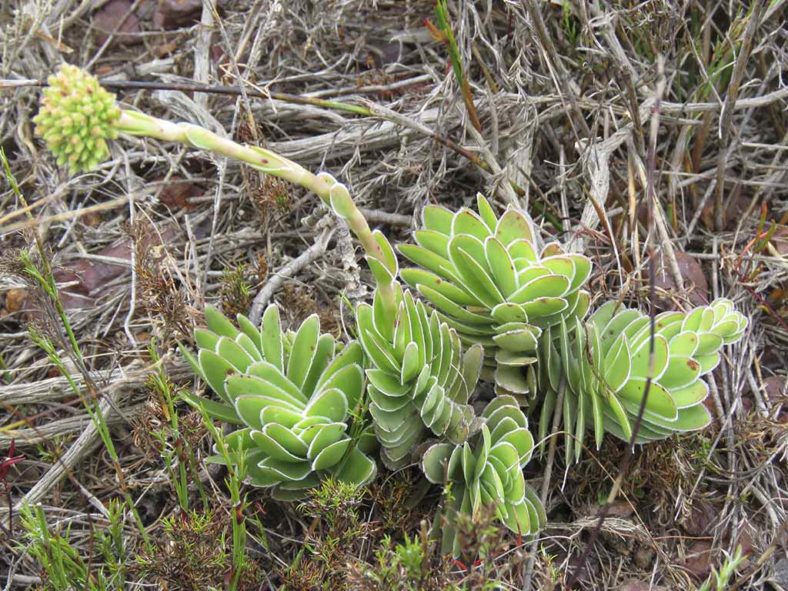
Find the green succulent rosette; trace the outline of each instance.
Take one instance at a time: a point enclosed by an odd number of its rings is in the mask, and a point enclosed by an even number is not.
[[[482,416],[484,423],[480,431],[472,440],[460,445],[438,443],[429,448],[423,456],[422,468],[429,482],[451,488],[442,529],[442,552],[459,556],[461,549],[455,526],[455,517],[458,512],[475,515],[486,505],[492,505],[499,520],[510,530],[525,537],[540,530],[546,521],[545,511],[535,490],[524,481],[523,468],[531,458],[534,443],[527,420],[515,398],[503,394],[490,402]]]
[[[603,304],[584,324],[578,318],[571,326],[565,322],[557,330],[564,334],[552,341],[553,345],[540,352],[539,387],[546,393],[539,426],[540,438],[549,432],[561,382],[561,367],[565,368],[566,385],[562,411],[565,428],[579,442],[583,441],[587,427],[592,427],[598,448],[606,431],[625,441],[631,441],[634,424],[649,380],[650,317],[638,310],[625,308],[616,301]],[[718,365],[722,346],[738,342],[747,327],[747,319],[734,309],[731,300],[718,299],[708,306],[699,307],[689,312],[665,312],[655,317],[654,364],[642,421],[635,442],[644,443],[664,439],[674,434],[702,429],[712,420],[703,403],[708,393],[708,385],[702,378]],[[581,445],[573,443],[573,437],[566,437],[567,458],[580,458]]]
[[[48,87],[43,90],[39,112],[33,120],[36,125],[35,133],[45,141],[48,148],[56,157],[58,165],[67,166],[72,173],[92,169],[110,156],[107,141],[118,136],[116,125],[122,114],[114,95],[103,88],[97,79],[76,66],[64,64],[48,80]]]
[[[462,443],[478,426],[473,408],[467,403],[476,386],[483,357],[482,347],[475,345],[465,351],[456,332],[440,320],[434,311],[430,312],[422,302],[415,300],[409,292],[402,293],[397,284],[399,305],[395,319],[381,317],[382,307],[380,294],[376,292],[372,307],[363,303],[357,310],[359,339],[373,367],[367,370],[369,406],[377,438],[381,444],[381,457],[389,468],[396,469],[408,463],[414,450],[430,433],[456,443]]]
[[[205,311],[207,329],[197,329],[194,336],[199,349],[196,356],[184,351],[195,370],[220,397],[221,402],[202,399],[197,400],[211,416],[241,427],[226,437],[233,454],[244,454],[249,481],[254,485],[273,488],[273,495],[280,499],[300,498],[326,475],[361,486],[371,481],[376,476],[376,463],[366,454],[375,448],[374,435],[360,418],[364,388],[363,353],[359,344],[354,341],[342,347],[330,334],[320,334],[319,319],[315,314],[304,321],[296,332],[282,330],[277,306],[271,305],[265,310],[260,330],[241,314],[237,318],[239,329],[215,308],[207,307]]]
[[[477,344],[464,351],[459,335],[421,301],[417,301],[395,281],[398,267],[394,253],[385,237],[376,233],[376,239],[384,254],[383,263],[372,257],[366,257],[378,283],[372,305],[360,304],[356,311],[358,338],[372,367],[367,369],[369,408],[373,420],[375,433],[381,445],[381,458],[389,468],[396,469],[408,464],[415,449],[430,433],[456,443],[462,443],[479,426],[472,408],[467,403],[477,383],[483,358],[483,348]]]
[[[589,295],[582,289],[591,273],[591,262],[583,255],[566,253],[556,242],[541,247],[530,218],[511,206],[498,218],[485,198],[477,195],[478,214],[465,207],[456,213],[439,206],[428,206],[423,211],[422,228],[414,232],[415,244],[401,244],[398,250],[417,267],[401,270],[400,276],[433,305],[466,343],[483,344],[486,357],[484,378],[494,377],[498,392],[513,394],[524,404],[535,395],[535,375],[527,368],[536,362],[544,331],[574,317],[583,317],[589,308]]]

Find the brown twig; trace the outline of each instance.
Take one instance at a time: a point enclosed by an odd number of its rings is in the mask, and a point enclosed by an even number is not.
[[[752,48],[754,36],[760,24],[760,17],[768,0],[757,0],[752,7],[745,30],[728,89],[722,109],[719,127],[720,135],[720,144],[717,161],[717,171],[714,213],[716,231],[722,231],[724,224],[723,198],[725,187],[725,176],[727,153],[727,146],[731,132],[733,109],[737,99],[741,83]]]

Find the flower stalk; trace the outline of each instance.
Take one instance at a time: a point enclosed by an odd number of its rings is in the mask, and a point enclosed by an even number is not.
[[[361,243],[368,257],[378,261],[393,278],[387,282],[384,274],[375,274],[380,289],[394,314],[395,300],[393,280],[397,270],[381,244],[385,239],[382,234],[371,230],[365,218],[354,202],[346,186],[326,172],[314,174],[298,164],[267,149],[239,143],[196,125],[185,122],[171,122],[138,112],[118,109],[115,95],[103,88],[97,79],[75,66],[62,65],[57,74],[49,78],[49,87],[43,92],[41,108],[35,120],[37,135],[44,139],[60,165],[68,165],[72,172],[92,169],[109,156],[107,141],[117,138],[119,134],[157,139],[211,152],[245,164],[264,173],[281,178],[313,192],[345,222]]]

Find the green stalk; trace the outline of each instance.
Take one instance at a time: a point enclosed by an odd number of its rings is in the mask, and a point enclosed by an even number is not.
[[[347,188],[328,173],[320,173],[316,175],[294,162],[263,148],[246,144],[241,144],[196,125],[184,122],[174,123],[137,112],[123,110],[115,127],[118,132],[140,137],[147,137],[180,144],[212,152],[246,164],[257,170],[283,179],[312,191],[327,205],[346,221],[363,246],[367,254],[382,261],[382,251],[374,238],[366,220],[351,198]]]
[[[395,277],[396,271],[387,260],[366,219],[353,200],[346,186],[326,172],[314,174],[298,164],[271,151],[260,147],[239,143],[196,125],[185,122],[175,123],[137,112],[122,110],[114,128],[120,133],[177,143],[217,154],[245,164],[264,173],[281,178],[313,192],[345,222],[361,244],[368,256],[377,260]],[[376,276],[378,287],[392,314],[396,311],[394,282],[382,280]]]

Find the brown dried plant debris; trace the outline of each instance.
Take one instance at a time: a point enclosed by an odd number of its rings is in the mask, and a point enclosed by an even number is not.
[[[166,247],[167,232],[163,235],[161,243],[145,223],[140,222],[129,227],[128,232],[133,242],[135,254],[135,272],[138,284],[138,294],[141,311],[146,312],[155,325],[163,325],[164,334],[178,338],[189,337],[191,332],[191,322],[187,307],[186,295],[178,277],[172,273],[172,259]]]
[[[122,104],[169,120],[198,122],[235,138],[261,143],[315,171],[326,170],[343,180],[380,230],[409,241],[411,228],[398,217],[395,231],[386,215],[418,216],[427,202],[459,209],[482,191],[500,210],[510,202],[528,209],[546,235],[583,246],[597,267],[591,288],[601,298],[616,298],[648,310],[646,238],[651,239],[660,258],[659,305],[684,309],[707,298],[729,296],[751,321],[745,341],[726,352],[709,399],[716,422],[708,431],[640,449],[607,533],[589,555],[581,589],[621,589],[634,581],[668,589],[692,587],[685,561],[694,541],[709,541],[715,569],[742,529],[752,530],[754,557],[735,582],[742,591],[760,589],[779,578],[780,524],[786,521],[786,406],[772,386],[788,364],[785,153],[786,59],[780,2],[735,3],[617,2],[446,2],[466,84],[456,79],[443,44],[434,41],[423,22],[434,17],[434,2],[388,0],[288,1],[226,0],[212,13],[193,0],[87,2],[20,2],[16,11],[0,10],[0,79],[45,79],[63,59],[115,80],[244,86],[259,96],[209,94],[180,90],[118,91]],[[71,177],[58,169],[29,130],[40,89],[7,87],[0,94],[0,137],[12,171],[26,195],[35,224],[23,233],[4,229],[28,218],[19,199],[0,182],[0,252],[34,248],[29,231],[36,231],[58,276],[60,291],[80,349],[103,394],[142,372],[137,365],[153,337],[168,352],[178,340],[188,342],[205,302],[239,313],[286,261],[314,242],[313,228],[300,222],[323,214],[315,197],[205,154],[162,143],[123,139],[113,145],[112,159],[92,173]],[[24,330],[29,318],[44,316],[46,334],[62,334],[29,286],[4,267],[0,272],[0,402],[16,397],[0,427],[32,416],[47,445],[25,447],[30,472],[13,487],[13,502],[35,485],[32,469],[52,465],[47,448],[66,455],[86,419],[62,377],[47,378],[51,368]],[[614,481],[624,448],[608,438],[600,451],[590,449],[577,467],[555,466],[549,492],[550,527],[543,532],[533,568],[532,588],[559,589],[583,551],[600,504]],[[323,329],[341,337],[344,263],[335,240],[324,255],[274,293],[290,325],[318,312]],[[73,519],[75,532],[99,503],[117,494],[106,453],[95,453],[83,462],[84,474],[53,488],[43,500],[48,519]],[[317,532],[304,514],[270,503],[276,538],[264,560],[317,585],[324,566],[296,558],[304,540]],[[378,501],[366,504],[359,524],[394,525],[399,518],[412,540],[430,514]],[[38,577],[36,566],[0,534],[0,589],[10,577]],[[522,588],[517,543],[508,537],[509,548],[493,565],[505,588]],[[143,446],[150,457],[123,453],[120,464],[130,480],[148,483],[156,452]],[[112,430],[120,439],[144,395],[120,399]],[[649,236],[645,205],[653,196],[665,211],[665,233]],[[107,46],[100,25],[105,13],[134,11]],[[369,108],[371,115],[307,104],[315,98]],[[352,558],[374,566],[380,531]],[[469,91],[482,131],[473,128],[460,86]],[[654,103],[659,61],[664,61],[665,90],[658,106]],[[648,161],[649,119],[658,116],[653,163]],[[300,102],[259,98],[260,91],[308,97]],[[149,407],[139,423],[153,428],[163,417]],[[641,546],[656,554],[651,566],[634,561]],[[208,494],[216,514],[224,510],[224,492]],[[625,536],[638,536],[629,556],[618,552]],[[194,383],[182,366],[175,386],[191,388]],[[147,487],[133,489],[136,504],[148,503]],[[199,458],[211,454],[206,440],[194,442]],[[445,565],[435,561],[434,578],[444,583]],[[392,499],[405,499],[398,483],[390,488]],[[243,278],[224,279],[242,264]],[[392,553],[405,532],[393,531]],[[675,264],[686,289],[675,287]],[[128,584],[158,584],[151,577]],[[156,505],[175,507],[174,496]],[[714,230],[720,212],[725,230]],[[597,214],[610,218],[612,233]],[[746,30],[754,32],[744,52]]]
[[[223,588],[232,577],[232,566],[229,517],[222,508],[215,507],[211,511],[180,513],[161,521],[159,534],[155,538],[151,549],[141,549],[133,565],[133,571],[161,588],[176,591],[196,591],[210,587]],[[245,591],[258,589],[262,578],[259,566],[252,562],[247,562],[247,566],[241,577],[237,589]]]
[[[292,318],[293,325],[297,325],[312,314],[319,314],[321,331],[340,337],[340,325],[337,315],[337,311],[331,307],[323,305],[316,300],[315,296],[311,295],[312,291],[305,287],[298,285],[288,281],[283,287],[281,301],[285,309]]]

